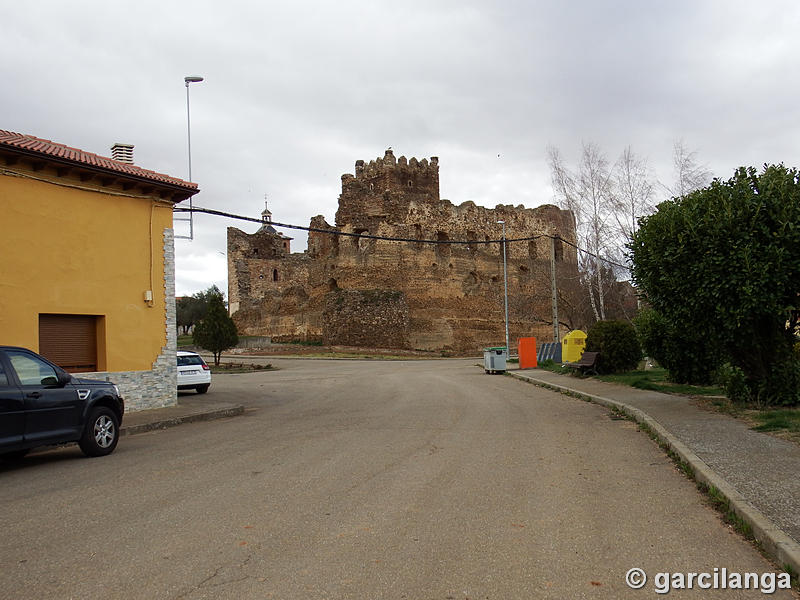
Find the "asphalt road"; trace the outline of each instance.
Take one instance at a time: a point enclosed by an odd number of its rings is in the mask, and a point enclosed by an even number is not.
[[[0,598],[293,599],[428,599],[653,598],[660,573],[771,572],[775,568],[726,526],[656,445],[629,421],[613,419],[605,409],[504,377],[485,375],[471,360],[389,362],[270,359],[280,371],[216,376],[209,394],[246,404],[246,415],[123,438],[113,456],[84,460],[76,447],[55,449],[29,457],[18,465],[0,464],[0,561]],[[760,591],[694,589],[678,595],[697,598],[764,598]],[[643,590],[633,590],[624,583],[627,571],[639,566],[650,576]],[[771,598],[792,598],[791,593],[777,591]]]

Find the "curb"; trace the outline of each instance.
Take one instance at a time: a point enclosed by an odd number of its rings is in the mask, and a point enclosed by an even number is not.
[[[570,396],[619,410],[637,422],[650,428],[658,441],[676,454],[693,469],[695,481],[710,488],[714,487],[728,502],[732,511],[752,528],[753,536],[762,546],[765,552],[776,561],[781,568],[789,565],[795,574],[800,573],[800,545],[771,522],[766,516],[753,506],[731,485],[714,471],[691,450],[658,422],[640,409],[619,401],[583,392],[564,386],[543,381],[533,377],[510,372],[505,373],[511,377]]]
[[[244,407],[241,405],[231,405],[230,407],[184,415],[131,426],[123,426],[120,430],[120,436],[133,435],[161,429],[166,429],[186,423],[212,420],[236,416],[240,415],[244,413]]]

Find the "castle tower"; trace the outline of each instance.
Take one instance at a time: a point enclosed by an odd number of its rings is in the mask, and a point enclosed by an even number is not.
[[[336,226],[341,227],[350,225],[357,229],[372,230],[381,222],[404,222],[406,215],[411,204],[434,204],[439,202],[439,175],[438,156],[420,160],[413,158],[407,160],[405,156],[395,157],[392,148],[387,148],[383,158],[377,158],[367,163],[363,160],[357,160],[355,164],[355,175],[349,174],[342,175],[342,192],[339,198],[339,208],[336,214]]]

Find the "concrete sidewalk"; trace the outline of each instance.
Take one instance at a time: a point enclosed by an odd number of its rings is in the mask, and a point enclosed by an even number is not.
[[[580,378],[539,369],[506,371],[508,375],[561,392],[622,410],[638,422],[648,425],[665,443],[693,468],[697,480],[718,489],[729,501],[733,510],[752,526],[755,537],[780,565],[789,565],[800,574],[800,445],[754,431],[733,417],[699,408],[686,397],[649,391],[608,383],[592,378]]]
[[[204,395],[196,394],[178,395],[178,405],[128,413],[123,416],[123,422],[120,431],[121,435],[129,435],[159,429],[163,429],[189,422],[202,421],[224,418],[243,414],[244,406],[232,403],[217,401]]]

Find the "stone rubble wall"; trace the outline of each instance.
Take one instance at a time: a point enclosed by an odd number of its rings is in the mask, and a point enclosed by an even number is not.
[[[327,294],[325,298],[325,308],[323,312],[323,338],[326,344],[348,346],[408,349],[410,328],[409,308],[404,293],[392,290],[336,290]]]

